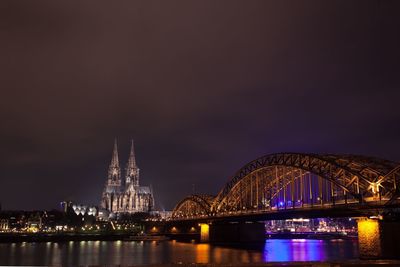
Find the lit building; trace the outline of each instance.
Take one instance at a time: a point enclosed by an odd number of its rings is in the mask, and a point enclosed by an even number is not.
[[[30,232],[37,232],[42,229],[42,219],[41,214],[37,213],[35,214],[31,214],[27,222],[27,231]]]
[[[0,231],[8,231],[9,229],[9,223],[7,219],[0,219]]]
[[[97,208],[93,206],[94,207],[90,207],[85,205],[81,205],[77,204],[78,205],[73,204],[75,205],[72,205],[73,211],[74,211],[76,215],[82,215],[96,216],[98,212]]]
[[[126,169],[124,182],[122,179],[121,174],[121,169],[119,164],[117,143],[115,140],[111,163],[108,172],[108,176],[102,197],[101,206],[102,208],[114,213],[126,213],[147,212],[151,211],[154,206],[154,200],[151,188],[147,186],[139,186],[139,169],[136,163],[133,140],[132,141],[130,153]]]

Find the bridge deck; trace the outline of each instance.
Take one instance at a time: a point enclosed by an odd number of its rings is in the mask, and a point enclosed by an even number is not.
[[[227,213],[220,212],[217,214],[209,216],[197,216],[182,218],[175,218],[171,221],[190,221],[205,222],[228,221],[256,221],[275,220],[297,218],[310,218],[333,217],[361,217],[376,216],[385,211],[396,209],[400,209],[400,203],[395,203],[389,206],[381,205],[381,201],[374,202],[370,202],[366,204],[361,204],[355,201],[349,202],[347,204],[343,203],[316,205],[305,205],[301,208],[297,207],[288,207],[280,209],[274,208],[263,210],[256,210],[236,212],[225,212]]]

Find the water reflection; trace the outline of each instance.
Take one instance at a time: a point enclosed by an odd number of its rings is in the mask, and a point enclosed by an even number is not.
[[[358,256],[357,242],[348,240],[315,240],[294,239],[290,240],[267,240],[264,249],[264,262],[279,261],[320,261],[342,259],[348,259],[357,258]]]
[[[210,245],[208,244],[197,244],[196,246],[195,244],[196,250],[196,263],[209,263],[210,258],[209,257],[210,249]]]
[[[297,240],[267,240],[263,246],[255,247],[240,247],[216,246],[208,244],[184,243],[174,241],[166,242],[138,242],[132,241],[128,242],[120,241],[91,241],[52,243],[0,243],[0,265],[64,265],[68,266],[85,265],[138,265],[180,263],[209,263],[222,264],[255,263],[285,261],[316,261],[331,260],[354,259],[358,257],[357,241],[331,240],[309,240],[299,239]]]

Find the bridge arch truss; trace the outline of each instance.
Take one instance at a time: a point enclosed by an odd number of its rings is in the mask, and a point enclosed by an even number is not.
[[[385,175],[396,166],[393,162],[369,157],[346,155],[324,155],[293,153],[281,153],[263,156],[249,163],[239,170],[220,192],[213,203],[212,210],[218,212],[261,209],[274,207],[276,209],[308,205],[308,206],[328,204],[355,202],[363,203],[373,201],[390,199],[396,186],[396,181]]]
[[[172,216],[174,218],[199,217],[210,216],[211,206],[215,197],[208,195],[189,195],[179,202],[175,207],[173,211]]]
[[[346,155],[287,153],[278,153],[264,156],[250,162],[241,168],[228,182],[215,198],[209,197],[205,199],[198,196],[190,196],[181,201],[174,209],[173,217],[196,217],[195,213],[203,215],[218,216],[241,214],[251,212],[286,209],[303,208],[307,207],[337,205],[353,203],[369,204],[373,203],[388,204],[398,201],[399,194],[400,168],[395,162],[364,156]]]

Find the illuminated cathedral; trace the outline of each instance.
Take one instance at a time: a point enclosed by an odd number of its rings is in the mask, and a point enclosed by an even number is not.
[[[133,139],[132,141],[130,153],[127,165],[126,166],[124,179],[122,179],[118,155],[117,141],[115,140],[111,162],[108,171],[108,176],[102,196],[101,206],[102,208],[114,213],[126,213],[147,212],[151,211],[154,206],[154,199],[151,187],[139,185],[139,169],[136,163]]]

